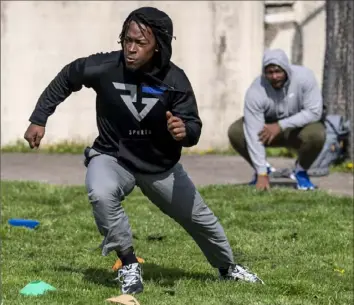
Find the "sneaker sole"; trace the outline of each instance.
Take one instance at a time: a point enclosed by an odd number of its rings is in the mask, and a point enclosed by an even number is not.
[[[121,291],[123,295],[124,294],[128,294],[135,295],[143,292],[144,288],[142,287],[141,287],[137,288],[137,289],[133,291],[129,291],[129,290],[125,292]]]
[[[228,281],[243,282],[253,284],[260,284],[265,285],[264,281],[257,277],[257,280],[253,281],[249,281],[244,279],[238,278],[226,277],[219,276],[219,280],[222,281]]]
[[[312,191],[317,189],[318,187],[317,186],[313,187],[304,187],[296,186],[297,191],[298,190],[311,191]]]

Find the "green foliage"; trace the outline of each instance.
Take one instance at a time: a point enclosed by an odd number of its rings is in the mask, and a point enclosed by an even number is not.
[[[64,141],[52,144],[40,146],[39,151],[43,153],[62,154],[60,153],[73,154],[83,154],[85,147],[89,146],[90,144],[84,142],[70,141]],[[34,149],[30,149],[29,145],[25,141],[18,140],[14,144],[5,146],[1,148],[1,152],[14,153],[31,153],[38,151]]]

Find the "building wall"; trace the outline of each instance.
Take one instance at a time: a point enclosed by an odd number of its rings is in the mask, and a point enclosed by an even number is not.
[[[233,2],[221,1],[93,1],[2,1],[1,40],[1,112],[2,116],[1,141],[2,146],[12,143],[22,137],[28,125],[28,119],[40,94],[64,65],[77,58],[98,52],[115,50],[120,48],[117,42],[122,23],[130,11],[141,6],[150,5],[165,10],[172,18],[177,39],[173,41],[173,61],[186,71],[195,91],[204,127],[198,150],[213,147],[226,147],[228,143],[226,135],[228,125],[241,115],[243,98],[247,86],[258,73],[263,49],[263,1],[254,2],[244,1]],[[75,93],[59,106],[48,122],[44,144],[66,140],[86,140],[91,141],[98,135],[95,120],[95,94],[86,88]]]
[[[303,7],[302,25],[304,34],[303,39],[304,48],[303,53],[303,65],[304,65],[312,69],[315,73],[317,79],[320,86],[322,86],[322,81],[324,61],[325,52],[326,32],[326,24],[325,1],[299,1]]]
[[[296,29],[295,22],[298,26],[297,32],[301,34],[302,38],[302,64],[313,70],[320,86],[322,86],[322,79],[325,49],[325,34],[326,30],[325,19],[325,1],[283,1],[286,2],[293,2],[291,14],[287,13],[286,18],[284,12],[284,19],[278,18],[278,22],[271,22],[265,25],[265,47],[274,48],[283,48],[293,62],[295,55],[292,51],[300,46],[294,45],[300,42],[300,40],[296,40]],[[281,17],[282,13],[278,15]]]
[[[105,52],[119,49],[117,42],[123,21],[130,11],[141,6],[151,5],[166,11],[171,17],[174,23],[174,29],[177,40],[173,40],[173,52],[172,61],[185,70],[195,91],[202,120],[204,125],[200,142],[194,149],[224,148],[228,146],[227,131],[228,125],[242,115],[243,99],[246,89],[252,81],[261,71],[261,61],[264,48],[264,1],[97,1],[1,1],[1,146],[8,145],[23,137],[24,132],[29,123],[28,119],[40,94],[64,65],[79,57],[86,56],[98,52]],[[95,118],[95,93],[85,88],[73,94],[58,107],[54,115],[49,119],[43,144],[59,142],[63,140],[93,141],[97,134]],[[314,69],[317,77],[321,79],[324,43],[324,18],[322,13],[304,26],[304,64]],[[283,47],[290,54],[292,33],[280,31],[270,43],[271,47]],[[299,18],[311,12],[320,1],[298,1]]]

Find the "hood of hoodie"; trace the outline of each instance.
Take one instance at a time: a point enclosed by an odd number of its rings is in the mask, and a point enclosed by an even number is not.
[[[289,80],[285,83],[289,83],[291,80],[291,65],[288,57],[284,51],[280,49],[269,49],[271,50],[266,50],[263,56],[262,69],[262,75],[265,79],[264,75],[265,67],[271,64],[279,66],[286,72],[288,79]]]
[[[154,59],[154,67],[152,71],[148,73],[143,73],[151,76],[156,77],[168,67],[172,56],[172,48],[173,28],[173,24],[171,18],[164,12],[153,7],[142,7],[131,12],[127,18],[127,20],[135,16],[138,18],[141,17],[147,21],[153,32],[157,41],[159,48],[159,52],[156,52]],[[153,25],[157,25],[156,27]]]

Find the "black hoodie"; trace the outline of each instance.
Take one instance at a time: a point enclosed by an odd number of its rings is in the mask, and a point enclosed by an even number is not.
[[[99,134],[93,144],[93,148],[100,152],[114,156],[122,163],[133,170],[144,173],[158,173],[169,169],[175,165],[180,159],[182,147],[189,147],[197,144],[201,133],[202,123],[199,117],[195,96],[190,83],[184,71],[170,61],[172,52],[171,41],[173,28],[171,19],[164,13],[153,8],[142,8],[137,10],[146,17],[160,18],[165,24],[169,35],[161,35],[155,33],[160,49],[157,56],[154,68],[150,74],[131,72],[125,68],[123,51],[116,51],[109,53],[100,53],[77,59],[65,66],[51,82],[41,95],[29,120],[33,123],[44,127],[49,116],[53,114],[57,106],[73,93],[81,90],[83,86],[94,89],[96,93],[96,117]],[[186,126],[187,137],[181,142],[175,141],[167,129],[166,111],[170,110],[174,115],[182,119]]]

